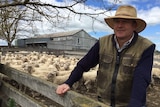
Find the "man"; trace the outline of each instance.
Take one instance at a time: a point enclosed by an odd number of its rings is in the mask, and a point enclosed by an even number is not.
[[[154,45],[151,41],[137,34],[146,28],[146,23],[143,19],[137,18],[137,13],[135,8],[127,5],[128,6],[120,6],[117,10],[115,16],[111,17],[105,18],[105,22],[114,30],[114,34],[102,37],[90,50],[77,64],[77,65],[72,72],[69,78],[65,82],[64,84],[58,86],[56,92],[57,94],[61,95],[67,92],[71,88],[73,84],[81,78],[83,73],[87,71],[91,68],[99,64],[99,68],[97,72],[97,92],[98,100],[105,103],[109,103],[111,107],[145,107],[146,103],[146,90],[151,80],[151,73],[153,62],[153,56],[155,48],[155,43]]]

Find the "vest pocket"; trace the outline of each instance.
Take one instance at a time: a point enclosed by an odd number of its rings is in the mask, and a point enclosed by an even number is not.
[[[108,69],[108,68],[111,63],[113,59],[113,56],[109,55],[102,55],[101,59],[100,60],[100,66],[104,68],[104,69]]]
[[[128,75],[132,75],[135,68],[137,64],[138,60],[137,58],[124,58],[122,62],[123,66],[123,69],[121,70],[121,74]]]

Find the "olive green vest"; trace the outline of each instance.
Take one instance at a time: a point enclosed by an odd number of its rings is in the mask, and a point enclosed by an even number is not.
[[[146,39],[140,36],[138,36],[138,38],[135,44],[130,44],[132,45],[128,48],[123,50],[121,54],[121,56],[119,60],[119,64],[116,64],[118,59],[116,59],[117,55],[117,51],[114,45],[113,44],[113,39],[112,41],[113,35],[108,35],[110,36],[105,36],[101,38],[100,39],[100,47],[99,56],[100,54],[99,61],[99,69],[97,75],[97,90],[98,96],[100,96],[106,104],[110,103],[111,95],[111,88],[113,88],[113,79],[112,81],[113,73],[116,78],[114,89],[115,89],[115,94],[114,94],[116,102],[116,106],[117,107],[120,107],[118,105],[123,105],[121,107],[125,107],[128,103],[130,99],[131,92],[133,79],[133,74],[136,66],[141,57],[141,56],[146,49],[153,44],[153,43]],[[117,74],[114,74],[114,73],[117,69]]]

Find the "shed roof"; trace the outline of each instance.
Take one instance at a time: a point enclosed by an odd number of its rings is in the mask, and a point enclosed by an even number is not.
[[[55,33],[51,34],[47,34],[31,37],[34,38],[44,38],[57,37],[67,36],[71,36],[81,31],[83,31],[83,29],[79,30],[76,30],[64,32]]]

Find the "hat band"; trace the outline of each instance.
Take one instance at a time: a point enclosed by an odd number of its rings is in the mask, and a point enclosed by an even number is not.
[[[127,16],[131,17],[135,17],[137,16],[133,16],[126,14],[117,14],[114,16]]]

